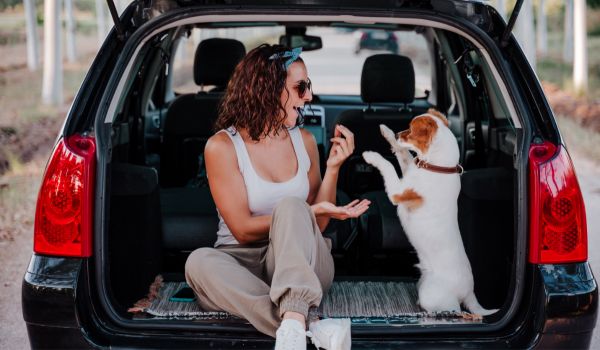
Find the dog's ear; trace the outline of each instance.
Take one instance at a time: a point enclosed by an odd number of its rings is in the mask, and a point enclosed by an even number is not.
[[[429,114],[434,116],[438,118],[444,123],[446,127],[449,127],[449,122],[445,115],[440,112],[434,108],[429,108],[427,112]]]
[[[409,211],[416,209],[423,205],[424,200],[422,196],[412,189],[408,188],[403,192],[398,194],[394,194],[390,197],[392,197],[392,203],[396,205],[402,204],[406,206]]]

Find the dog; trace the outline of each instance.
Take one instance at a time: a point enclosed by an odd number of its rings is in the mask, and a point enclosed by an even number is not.
[[[426,113],[412,118],[409,129],[396,134],[384,125],[380,125],[382,135],[390,144],[400,166],[403,176],[399,179],[392,164],[376,152],[367,151],[362,154],[365,161],[379,170],[384,180],[385,189],[389,199],[396,206],[399,218],[409,240],[417,252],[421,276],[417,284],[419,301],[420,306],[428,312],[461,311],[461,303],[472,313],[484,316],[498,311],[484,309],[479,303],[474,293],[474,283],[470,263],[465,252],[458,225],[458,206],[457,201],[461,186],[460,179],[462,168],[459,164],[459,147],[456,139],[448,127],[449,123],[445,116],[433,108]],[[414,151],[416,158],[409,152]]]

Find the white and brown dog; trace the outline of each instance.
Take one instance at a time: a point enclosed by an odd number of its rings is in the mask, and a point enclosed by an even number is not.
[[[497,311],[484,309],[478,302],[474,293],[474,284],[471,267],[463,246],[458,224],[458,206],[457,201],[461,186],[460,180],[459,149],[456,139],[448,127],[448,120],[438,111],[430,109],[427,113],[413,118],[408,129],[395,135],[385,124],[380,126],[382,134],[391,145],[400,165],[403,178],[398,177],[392,164],[376,152],[363,152],[364,160],[378,169],[383,176],[386,192],[391,202],[396,205],[399,218],[409,240],[417,252],[421,277],[418,283],[419,302],[422,308],[429,312],[460,311],[462,303],[472,314],[488,315]],[[408,150],[414,151],[418,157],[414,158]]]

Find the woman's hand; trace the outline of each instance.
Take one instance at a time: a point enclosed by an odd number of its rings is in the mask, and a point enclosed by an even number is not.
[[[334,219],[343,220],[350,218],[355,218],[363,214],[368,209],[371,202],[366,199],[360,200],[355,200],[344,206],[337,206],[329,202],[323,201],[310,206],[316,216],[327,216]]]
[[[353,152],[355,147],[354,144],[354,135],[349,129],[339,124],[335,126],[334,137],[330,139],[332,145],[330,153],[326,163],[327,167],[335,170],[339,169],[342,164]]]

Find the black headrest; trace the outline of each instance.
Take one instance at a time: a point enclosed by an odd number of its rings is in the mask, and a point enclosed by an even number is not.
[[[381,102],[411,103],[414,99],[415,89],[415,76],[413,66],[410,58],[403,56],[391,54],[379,54],[368,57],[364,62],[361,79],[361,96],[364,102],[370,103]]]
[[[243,58],[246,52],[244,46],[240,41],[232,39],[214,38],[201,41],[195,53],[194,70],[194,80],[197,85],[208,85],[225,86],[238,62]]]

